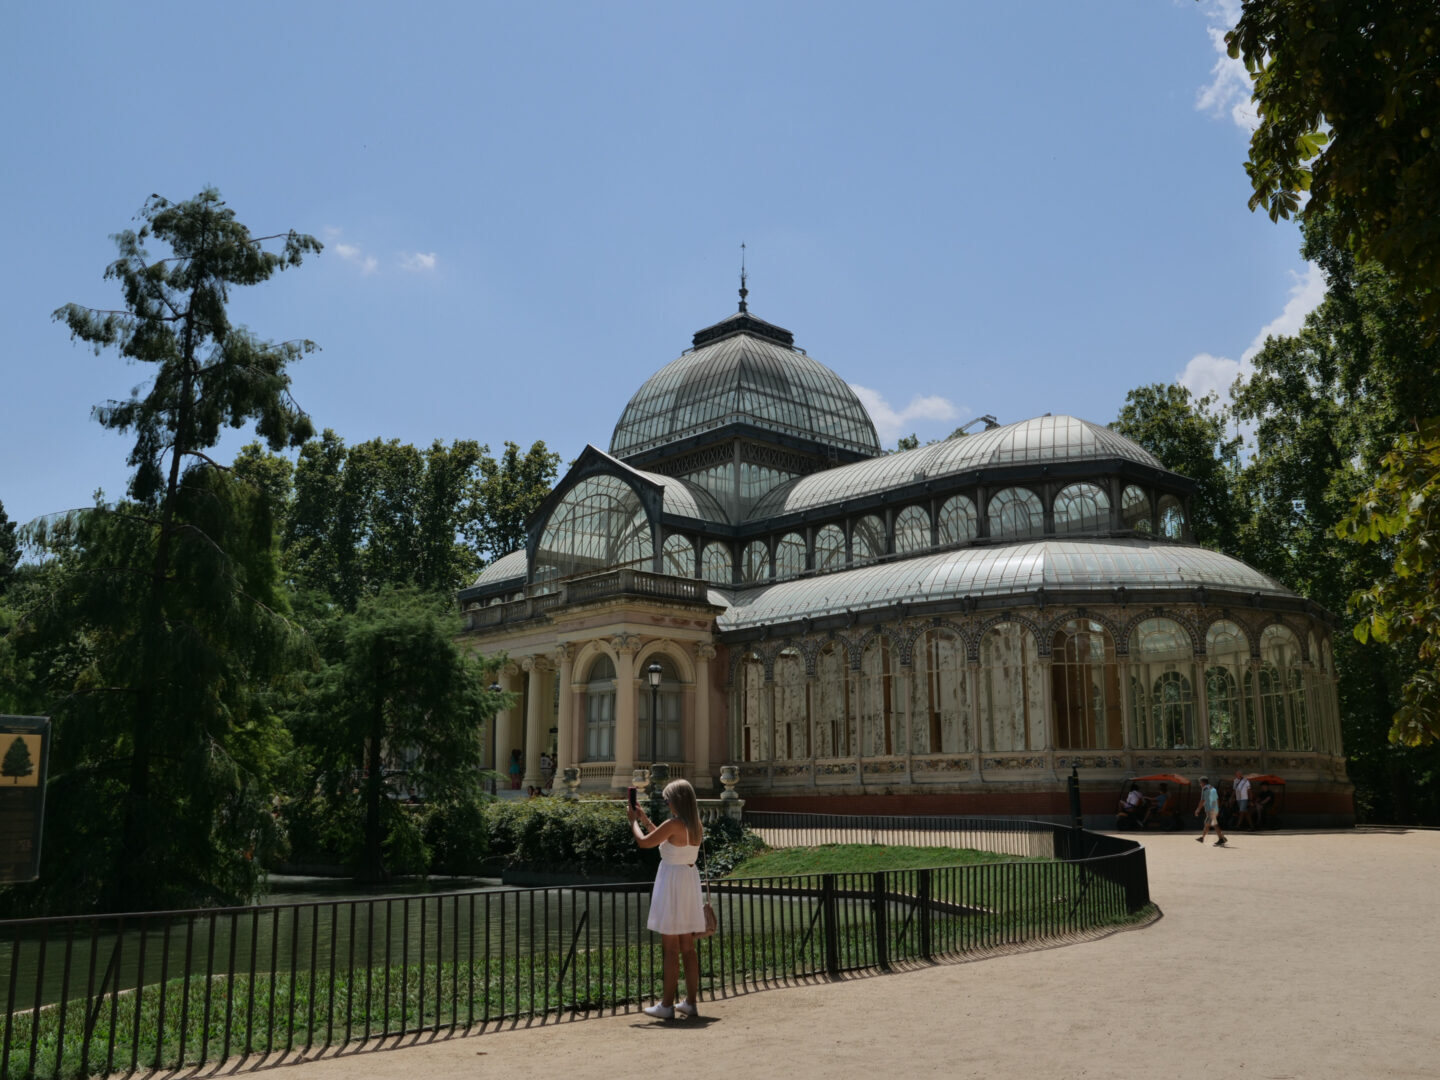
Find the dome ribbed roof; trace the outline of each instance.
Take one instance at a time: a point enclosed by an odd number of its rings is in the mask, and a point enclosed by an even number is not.
[[[774,489],[759,500],[748,517],[759,520],[870,495],[917,480],[931,479],[989,467],[1120,459],[1163,470],[1163,465],[1143,447],[1103,426],[1065,415],[1039,417],[918,448],[805,476]]]
[[[857,396],[837,374],[793,346],[790,332],[742,311],[694,334],[694,348],[653,374],[631,398],[615,428],[610,445],[610,454],[622,458],[739,423],[863,455],[879,455],[880,445],[873,423]]]

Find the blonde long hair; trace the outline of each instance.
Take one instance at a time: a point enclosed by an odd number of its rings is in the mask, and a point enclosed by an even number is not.
[[[688,780],[676,779],[668,784],[663,790],[662,794],[674,816],[685,823],[687,830],[687,840],[694,835],[703,835],[703,831],[696,793]]]

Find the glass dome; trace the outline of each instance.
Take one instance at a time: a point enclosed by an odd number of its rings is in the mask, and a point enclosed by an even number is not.
[[[837,374],[792,346],[790,332],[742,312],[695,334],[695,348],[665,366],[647,380],[629,402],[614,430],[609,453],[622,458],[735,424],[747,424],[760,429],[867,456],[879,455],[880,447],[874,424],[854,392]]]

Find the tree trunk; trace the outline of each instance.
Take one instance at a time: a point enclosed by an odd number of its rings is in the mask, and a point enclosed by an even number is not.
[[[377,703],[372,716],[367,748],[367,777],[365,789],[366,815],[364,834],[364,846],[358,878],[363,881],[377,882],[387,880],[388,875],[383,864],[383,834],[381,816],[381,800],[383,796],[382,747],[384,732],[383,706]]]

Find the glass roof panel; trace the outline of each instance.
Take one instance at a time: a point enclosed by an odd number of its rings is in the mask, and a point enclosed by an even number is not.
[[[874,426],[859,399],[837,374],[799,351],[775,341],[740,332],[696,349],[674,360],[647,380],[626,406],[612,436],[610,453],[621,458],[738,422],[866,454],[881,452]]]
[[[721,632],[905,603],[923,603],[943,599],[1032,593],[1042,585],[1048,590],[1125,587],[1131,591],[1204,585],[1284,597],[1294,595],[1272,579],[1233,558],[1203,548],[1135,539],[1051,540],[958,549],[735,592],[723,601],[730,607],[717,621]]]

